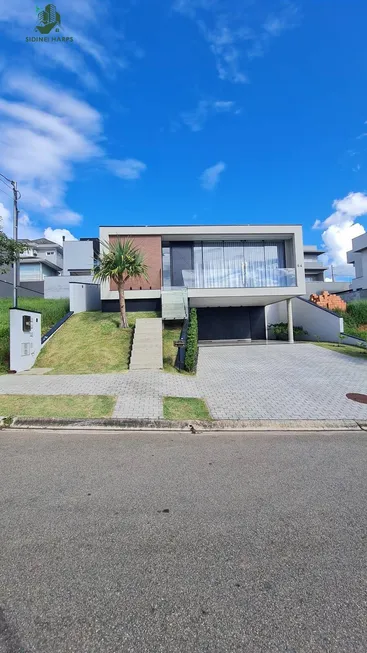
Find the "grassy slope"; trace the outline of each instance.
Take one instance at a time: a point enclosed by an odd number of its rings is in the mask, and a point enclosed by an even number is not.
[[[165,419],[176,420],[184,420],[199,419],[206,420],[211,419],[210,413],[204,400],[196,398],[165,397],[164,397],[163,400],[163,414]]]
[[[334,351],[338,353],[367,360],[367,347],[366,349],[355,346],[344,344],[339,345],[335,343],[313,343],[318,346]]]
[[[19,308],[22,308],[42,312],[42,334],[46,333],[52,326],[68,312],[69,308],[69,304],[68,300],[62,299],[58,299],[26,298],[19,298]],[[12,299],[0,299],[0,373],[6,373],[9,368],[9,309],[12,305]]]
[[[344,331],[346,334],[354,336],[367,341],[367,300],[356,300],[348,303],[346,312],[340,311],[335,311],[344,319]]]
[[[167,322],[164,324],[163,337],[163,367],[165,371],[174,372],[172,373],[178,372],[174,366],[177,354],[177,348],[174,344],[174,341],[179,340],[181,332],[182,327],[181,323],[175,322]]]
[[[47,417],[95,418],[102,417],[111,417],[116,399],[113,397],[100,395],[94,396],[69,395],[47,396],[25,395],[0,395],[0,414],[4,416]]]
[[[137,318],[152,317],[157,317],[156,313],[128,313],[129,329],[119,329],[119,313],[88,312],[72,316],[44,347],[36,361],[36,367],[53,367],[52,374],[76,374],[118,372],[127,371],[133,334],[133,327]]]

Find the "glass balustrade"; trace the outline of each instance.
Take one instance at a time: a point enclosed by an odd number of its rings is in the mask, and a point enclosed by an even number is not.
[[[196,268],[196,270],[182,270],[183,285],[188,288],[255,288],[278,287],[292,287],[296,286],[296,272],[294,268],[258,268],[255,270],[246,270],[245,264],[241,269],[235,270],[231,270],[224,268]]]

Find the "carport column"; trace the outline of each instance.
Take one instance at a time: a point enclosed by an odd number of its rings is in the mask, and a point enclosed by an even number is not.
[[[288,339],[289,343],[294,343],[293,326],[293,318],[292,303],[292,299],[287,299],[287,305],[288,325]]]

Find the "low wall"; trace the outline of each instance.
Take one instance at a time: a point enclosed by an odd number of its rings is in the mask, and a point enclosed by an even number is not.
[[[361,300],[367,300],[367,289],[363,289],[361,290],[355,291],[351,290],[343,292],[340,295],[342,299],[348,303],[352,301]]]
[[[78,276],[62,276],[46,277],[44,281],[44,297],[47,299],[57,299],[62,298],[69,299],[70,297],[69,284],[77,282],[78,283],[93,283],[93,279],[92,275]]]
[[[311,294],[319,294],[325,290],[331,294],[338,294],[349,290],[351,285],[350,282],[331,282],[320,281],[308,282],[306,280],[306,294],[301,296],[304,298],[309,299]]]
[[[20,285],[18,287],[18,297],[33,297],[42,298],[44,295],[43,286],[43,282],[20,282]],[[0,274],[0,298],[13,298],[13,275],[12,271]]]
[[[70,289],[70,309],[74,314],[89,311],[97,311],[101,310],[100,289],[99,285],[91,283],[74,282],[70,283],[69,287]]]
[[[357,337],[351,336],[347,334],[342,334],[343,336],[342,340],[342,344],[357,346],[361,347],[362,346],[366,348],[367,348],[367,341]]]
[[[300,297],[292,299],[293,319],[294,326],[300,326],[309,333],[301,339],[313,341],[318,340],[332,342],[339,342],[339,337],[343,330],[343,319],[338,315],[311,302]],[[268,330],[268,338],[274,338],[269,328],[270,324],[274,324],[280,322],[287,322],[287,306],[285,301],[266,306],[266,319]]]

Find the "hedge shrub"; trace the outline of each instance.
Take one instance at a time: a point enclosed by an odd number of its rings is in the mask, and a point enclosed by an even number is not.
[[[195,370],[196,366],[198,351],[198,329],[197,312],[195,308],[190,309],[189,324],[187,334],[186,346],[185,359],[185,367],[186,371],[192,372]]]

